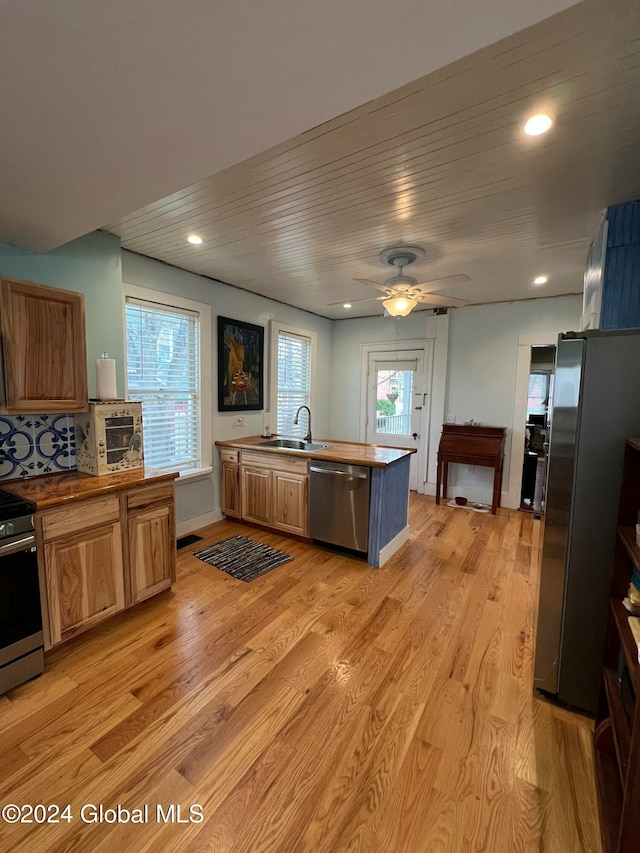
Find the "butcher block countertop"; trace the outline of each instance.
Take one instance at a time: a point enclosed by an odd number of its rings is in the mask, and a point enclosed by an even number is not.
[[[140,468],[115,474],[94,476],[74,471],[5,482],[0,482],[1,489],[33,502],[38,510],[42,510],[76,501],[117,492],[132,488],[175,479],[179,476],[178,472],[167,472],[149,468]]]
[[[216,441],[216,445],[243,450],[259,450],[260,452],[282,454],[305,458],[383,468],[400,459],[416,452],[416,448],[402,448],[362,443],[357,443],[313,438],[314,442],[332,445],[326,449],[309,452],[304,452],[283,448],[259,447],[261,442],[268,440],[260,436],[252,436],[243,438],[220,441]]]

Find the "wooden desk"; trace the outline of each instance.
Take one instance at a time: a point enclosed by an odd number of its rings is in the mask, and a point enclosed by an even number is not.
[[[494,468],[494,481],[491,513],[495,514],[500,504],[506,427],[499,427],[444,424],[437,456],[437,470],[436,503],[440,504],[440,490],[442,484],[442,497],[446,499],[448,471],[448,464],[455,463],[476,466],[490,467]]]

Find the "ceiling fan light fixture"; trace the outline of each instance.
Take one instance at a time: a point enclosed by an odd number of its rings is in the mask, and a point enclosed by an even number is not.
[[[530,117],[526,122],[524,126],[524,132],[530,136],[536,136],[544,134],[550,129],[553,124],[553,119],[548,115],[541,112]]]
[[[411,298],[406,296],[393,296],[386,300],[384,300],[382,304],[389,314],[394,317],[400,317],[407,316],[417,304],[417,300]]]

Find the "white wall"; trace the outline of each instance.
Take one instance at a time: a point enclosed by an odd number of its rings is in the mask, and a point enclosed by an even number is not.
[[[507,437],[503,485],[503,501],[509,486],[509,476],[518,338],[520,334],[559,332],[577,329],[582,311],[582,295],[479,306],[470,306],[452,311],[449,340],[449,363],[446,413],[455,415],[457,424],[472,419],[486,425],[507,426]],[[492,469],[462,466],[450,466],[449,483],[458,487],[457,491],[472,500],[491,502],[493,475]]]
[[[330,414],[331,434],[326,437],[350,441],[359,441],[361,378],[361,344],[370,343],[425,339],[427,316],[425,312],[418,311],[398,320],[382,316],[334,321],[331,381]]]
[[[331,437],[361,442],[365,438],[362,420],[364,399],[361,388],[363,367],[362,358],[363,344],[387,344],[402,346],[404,341],[433,342],[432,355],[429,421],[428,436],[420,463],[424,470],[418,473],[419,491],[435,494],[436,467],[436,451],[444,412],[447,369],[449,315],[434,316],[433,311],[417,311],[404,318],[396,319],[382,316],[334,322],[333,345],[331,408]]]
[[[122,251],[122,281],[169,294],[174,294],[211,305],[212,309],[212,387],[213,416],[212,421],[213,441],[259,434],[263,428],[262,412],[234,412],[218,413],[217,405],[217,319],[219,315],[265,326],[265,407],[269,398],[269,321],[273,319],[317,332],[318,345],[316,377],[317,393],[313,413],[313,433],[318,436],[335,435],[329,420],[329,405],[331,378],[332,340],[332,322],[328,320],[255,294],[240,290],[127,251]],[[213,473],[194,480],[177,481],[176,496],[176,509],[180,532],[193,525],[187,525],[188,520],[198,518],[204,523],[220,511],[220,480],[219,453],[213,448]],[[244,417],[243,427],[233,426],[238,413]]]

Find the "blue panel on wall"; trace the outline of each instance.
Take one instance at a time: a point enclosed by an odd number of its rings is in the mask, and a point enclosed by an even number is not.
[[[640,328],[640,202],[632,202],[609,208],[607,212],[607,219],[609,224],[605,265],[600,323],[600,328],[604,330],[631,328]]]
[[[609,224],[607,246],[614,247],[627,246],[640,243],[640,202],[634,201],[608,208],[606,216]]]
[[[640,244],[627,246],[613,247],[607,250],[602,301],[600,329],[610,329],[635,328],[640,327]]]

